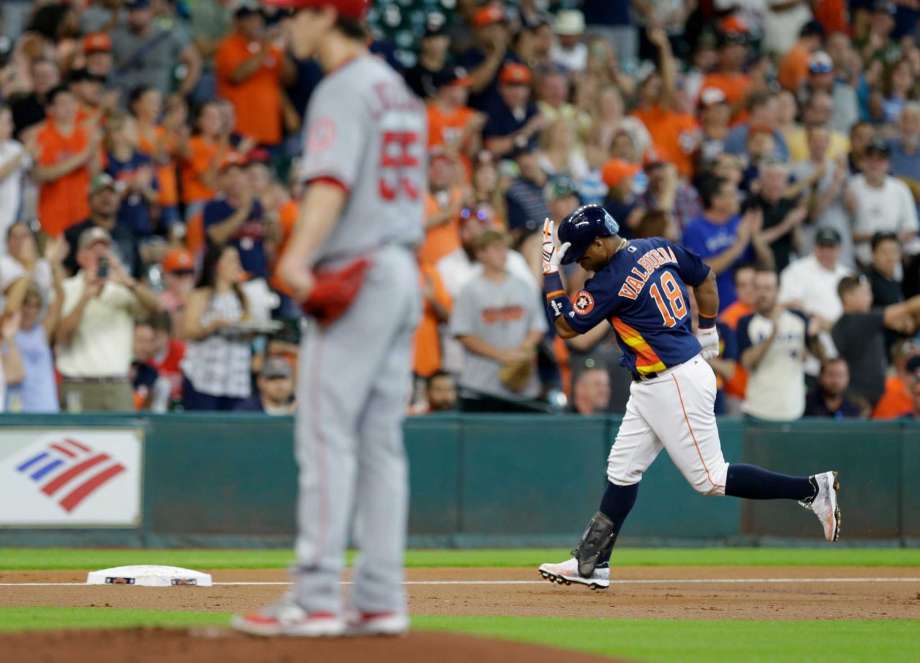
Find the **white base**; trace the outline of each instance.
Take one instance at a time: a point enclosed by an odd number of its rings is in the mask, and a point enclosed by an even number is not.
[[[212,578],[210,574],[173,566],[145,565],[131,565],[111,568],[90,572],[87,577],[86,585],[99,585],[120,584],[153,587],[188,586],[197,586],[208,587],[212,586]]]

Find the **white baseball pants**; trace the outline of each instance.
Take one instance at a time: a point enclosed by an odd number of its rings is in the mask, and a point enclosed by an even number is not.
[[[705,495],[724,495],[728,465],[724,460],[714,413],[714,401],[716,394],[716,380],[714,372],[700,354],[692,359],[668,370],[653,379],[632,383],[626,411],[608,458],[607,478],[616,485],[631,485],[640,481],[645,471],[664,448],[681,473],[696,491]]]

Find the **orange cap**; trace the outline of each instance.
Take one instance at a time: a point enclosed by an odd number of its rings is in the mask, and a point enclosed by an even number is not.
[[[474,27],[482,27],[503,21],[505,17],[504,13],[499,5],[494,4],[490,4],[477,10],[473,16],[473,23]]]
[[[190,253],[186,250],[182,248],[173,248],[166,253],[162,261],[162,268],[165,273],[173,273],[179,271],[187,271],[194,270],[194,261]]]
[[[513,62],[507,62],[503,67],[500,74],[500,83],[507,85],[530,85],[532,78],[531,71],[526,65]]]
[[[98,52],[110,52],[112,49],[112,44],[110,36],[106,33],[100,32],[85,35],[82,46],[85,55]]]
[[[612,188],[618,185],[623,179],[632,177],[638,173],[641,168],[638,164],[634,164],[620,159],[612,159],[606,162],[602,168],[602,178],[604,182],[608,187]]]
[[[748,34],[750,30],[746,22],[738,16],[732,14],[722,19],[719,24],[720,31],[726,34],[739,35]]]

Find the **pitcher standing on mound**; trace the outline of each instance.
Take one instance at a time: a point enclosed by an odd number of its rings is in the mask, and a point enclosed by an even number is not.
[[[308,325],[301,348],[296,425],[296,454],[299,466],[298,532],[292,590],[279,601],[254,614],[234,617],[233,628],[259,636],[399,635],[408,629],[403,566],[408,504],[407,470],[401,427],[410,392],[411,340],[421,310],[414,247],[421,241],[425,177],[426,118],[424,108],[395,71],[367,51],[363,24],[369,0],[262,0],[266,4],[291,10],[285,30],[297,58],[316,57],[326,75],[310,100],[305,126],[305,153],[301,174],[307,183],[297,226],[277,269],[280,277],[308,313]],[[352,532],[361,552],[355,564],[350,611],[344,611],[340,583],[346,545]]]

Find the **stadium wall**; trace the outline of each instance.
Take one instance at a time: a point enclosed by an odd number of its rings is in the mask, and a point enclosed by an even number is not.
[[[0,420],[0,475],[16,464],[2,465],[5,440],[46,440],[107,431],[129,431],[141,441],[137,519],[131,526],[96,526],[79,523],[79,509],[67,526],[0,521],[0,545],[35,545],[165,547],[290,546],[295,518],[296,472],[292,450],[292,419],[231,414],[187,414],[136,416],[87,414],[51,416],[4,415]],[[411,545],[446,547],[571,545],[597,505],[603,486],[606,457],[619,417],[446,415],[407,419],[405,428],[411,475]],[[805,473],[832,468],[841,471],[844,542],[855,545],[920,545],[920,424],[912,422],[845,422],[813,420],[771,425],[724,418],[719,426],[726,459],[761,464],[786,473]],[[642,482],[639,500],[622,538],[625,544],[666,545],[723,545],[816,544],[821,534],[811,514],[788,502],[750,502],[696,495],[662,453]],[[114,499],[103,486],[92,498],[97,509]],[[24,504],[34,498],[21,473],[11,485],[22,486]]]

